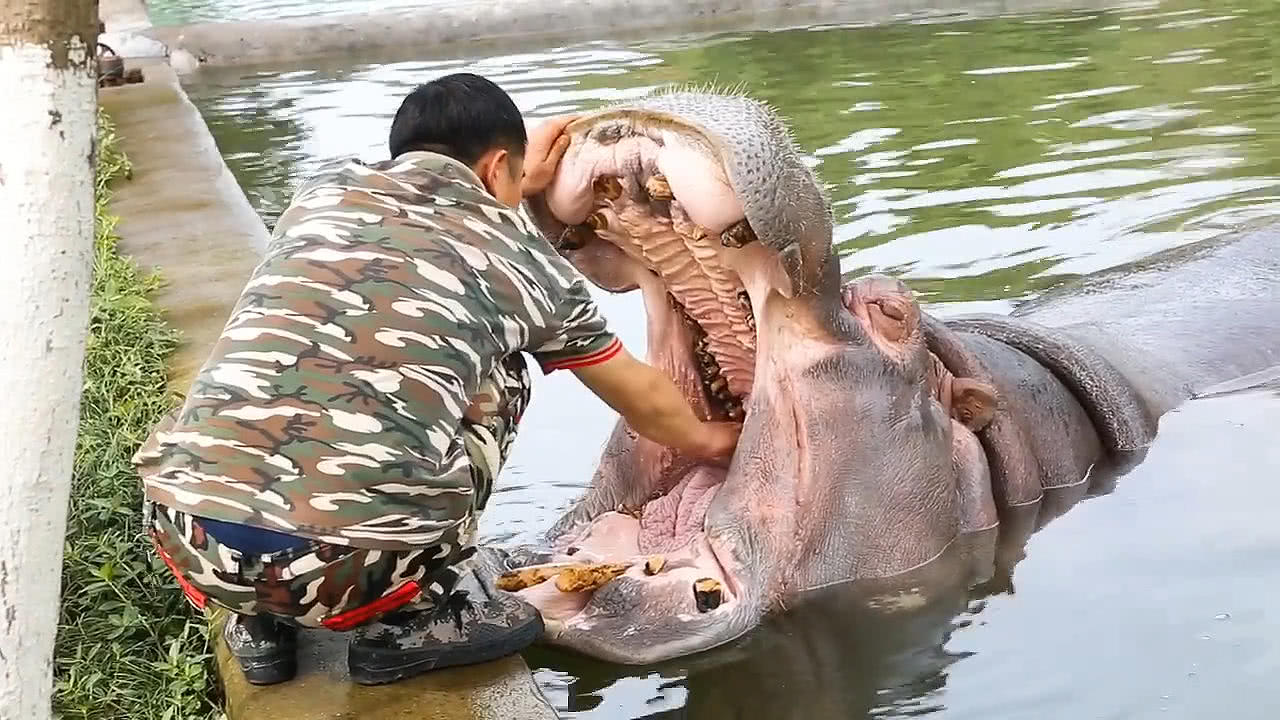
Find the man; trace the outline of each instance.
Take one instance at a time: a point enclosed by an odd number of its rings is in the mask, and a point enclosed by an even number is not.
[[[531,394],[523,352],[531,354],[546,372],[567,368],[646,438],[706,458],[731,456],[741,427],[700,420],[668,377],[632,357],[608,328],[580,277],[514,208],[548,185],[568,144],[565,116],[548,122],[527,136],[521,115],[506,93],[482,77],[459,73],[420,86],[405,99],[390,128],[391,160],[369,165],[352,160],[326,169],[299,188],[182,407],[155,430],[134,459],[145,484],[149,529],[157,550],[195,606],[217,605],[233,612],[223,634],[250,682],[265,685],[294,677],[296,627],[354,630],[348,651],[351,676],[362,684],[389,682],[440,667],[486,661],[518,651],[535,640],[543,625],[535,609],[512,596],[490,591],[465,569],[474,530]]]

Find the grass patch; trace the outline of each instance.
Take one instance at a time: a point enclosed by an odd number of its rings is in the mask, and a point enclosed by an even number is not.
[[[156,274],[145,274],[117,251],[116,220],[107,210],[110,182],[131,173],[129,162],[120,150],[110,120],[99,110],[98,129],[99,142],[95,191],[95,253],[90,323],[62,581],[62,602],[55,656],[54,715],[62,720],[125,718],[132,720],[206,720],[217,716],[211,647],[205,620],[185,603],[175,581],[152,551],[142,527],[140,482],[129,461],[154,424],[181,401],[168,387],[167,362],[178,343],[178,333],[167,326],[149,297],[162,283]]]

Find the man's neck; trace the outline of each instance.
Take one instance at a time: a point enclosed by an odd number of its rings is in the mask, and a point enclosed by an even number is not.
[[[468,179],[488,193],[487,189],[473,168],[458,160],[442,153],[426,150],[412,150],[399,154],[392,161],[397,164],[406,163],[411,163],[419,166],[443,163],[465,171]]]

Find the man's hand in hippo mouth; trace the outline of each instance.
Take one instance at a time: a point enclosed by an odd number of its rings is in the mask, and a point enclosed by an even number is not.
[[[726,469],[730,464],[740,438],[743,426],[741,422],[710,422],[704,424],[706,440],[704,447],[690,454],[710,465]]]
[[[699,416],[700,404],[691,403],[683,389],[661,370],[635,359],[623,347],[607,360],[573,369],[576,376],[598,396],[620,413],[630,427],[647,440],[667,448],[684,453],[695,459],[721,461],[734,453],[741,431],[741,424],[737,422],[706,420]]]

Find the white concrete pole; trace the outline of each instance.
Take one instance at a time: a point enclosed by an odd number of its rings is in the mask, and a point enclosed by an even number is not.
[[[93,59],[97,24],[96,0],[0,0],[0,233],[0,440],[0,720],[47,720],[51,717],[52,657],[59,608],[62,555],[81,387],[93,256],[93,181],[96,81]]]

